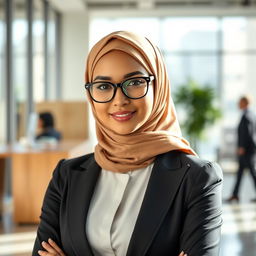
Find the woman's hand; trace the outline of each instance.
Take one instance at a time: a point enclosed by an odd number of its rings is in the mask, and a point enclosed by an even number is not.
[[[183,251],[178,255],[181,256],[189,256],[183,252]]]
[[[53,240],[49,238],[48,241],[48,242],[43,241],[42,244],[42,246],[46,251],[39,250],[38,253],[41,256],[65,256],[65,255],[61,249]]]

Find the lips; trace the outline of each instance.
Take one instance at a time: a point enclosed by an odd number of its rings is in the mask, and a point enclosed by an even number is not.
[[[120,112],[115,112],[110,115],[117,121],[127,121],[131,119],[134,115],[135,111],[134,112],[130,111],[118,111]]]

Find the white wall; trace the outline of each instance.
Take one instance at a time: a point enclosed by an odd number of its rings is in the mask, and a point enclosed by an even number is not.
[[[88,34],[89,29],[88,16],[86,11],[82,12],[64,13],[62,23],[62,80],[63,100],[86,100],[85,88],[84,87],[84,82],[85,64],[89,46],[88,43]],[[89,138],[86,143],[86,149],[85,153],[92,152],[94,147],[97,143],[95,131],[95,126],[94,119],[90,110],[89,111],[89,117],[88,124]]]
[[[84,78],[85,65],[85,61],[88,51],[88,20],[87,13],[85,10],[84,12],[64,13],[62,17],[62,57],[62,66],[63,100],[85,100]]]

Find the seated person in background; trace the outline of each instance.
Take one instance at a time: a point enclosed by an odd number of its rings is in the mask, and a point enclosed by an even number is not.
[[[63,138],[62,137],[61,133],[54,128],[54,120],[53,115],[49,112],[41,112],[43,113],[39,113],[38,126],[41,130],[41,133],[37,135],[36,140],[38,140],[46,138],[54,138],[58,141],[59,141]]]

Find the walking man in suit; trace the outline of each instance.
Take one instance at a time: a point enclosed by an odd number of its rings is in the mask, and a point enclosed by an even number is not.
[[[233,193],[231,197],[227,199],[227,202],[239,201],[239,190],[242,177],[245,168],[249,168],[256,190],[256,172],[254,159],[256,150],[256,117],[253,112],[249,109],[250,101],[248,97],[244,96],[239,99],[239,107],[243,112],[240,122],[238,126],[238,146],[237,155],[238,153],[239,166],[237,174],[236,181],[234,188]],[[253,201],[256,201],[254,198]]]

